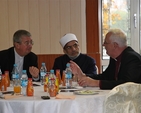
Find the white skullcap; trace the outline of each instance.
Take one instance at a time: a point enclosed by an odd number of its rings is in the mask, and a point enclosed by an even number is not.
[[[64,48],[65,45],[69,42],[73,40],[78,41],[75,35],[71,33],[69,33],[65,35],[60,39],[60,43],[63,48]]]

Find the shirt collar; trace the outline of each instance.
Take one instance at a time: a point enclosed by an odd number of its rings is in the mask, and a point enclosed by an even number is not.
[[[115,57],[115,61],[121,61],[122,55],[124,53],[121,53],[116,59]]]
[[[15,58],[19,59],[23,59],[25,57],[20,56],[16,51],[14,47]]]

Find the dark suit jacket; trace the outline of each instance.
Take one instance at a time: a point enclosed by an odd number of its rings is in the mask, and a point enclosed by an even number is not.
[[[80,52],[80,54],[77,58],[73,60],[81,69],[84,73],[94,74],[98,73],[97,72],[95,65],[96,64],[95,59],[91,58],[91,57],[84,54],[81,54]],[[71,59],[65,54],[61,56],[56,58],[54,62],[53,70],[54,68],[54,70],[59,69],[60,69],[61,74],[62,76],[62,71],[66,69],[66,65]]]
[[[123,51],[122,55],[121,62],[117,77],[118,77],[116,81],[115,78],[115,66],[116,68],[115,63],[116,61],[114,59],[110,58],[110,60],[109,64],[107,68],[103,73],[98,75],[92,76],[91,77],[98,80],[102,80],[100,82],[100,88],[103,89],[111,89],[116,86],[123,83],[128,82],[130,82],[141,83],[141,56],[130,47],[128,47]]]
[[[13,67],[14,62],[15,64],[15,60],[14,47],[11,47],[11,48],[4,50],[0,51],[0,64],[2,72],[3,74],[4,72],[4,71],[8,70],[9,72],[10,78],[11,80],[11,74]],[[23,69],[26,70],[27,70],[27,74],[29,78],[32,78],[32,76],[29,72],[29,67],[32,66],[38,67],[37,58],[37,56],[32,52],[29,53],[29,54],[24,57],[23,65]]]

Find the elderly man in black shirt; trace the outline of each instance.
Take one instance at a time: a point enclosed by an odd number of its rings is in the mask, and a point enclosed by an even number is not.
[[[110,57],[110,61],[108,66],[106,70],[101,74],[90,74],[91,78],[90,77],[86,77],[87,74],[81,70],[77,64],[72,61],[71,62],[71,67],[74,74],[78,75],[79,79],[79,81],[78,81],[81,86],[98,86],[102,89],[111,89],[116,86],[123,83],[128,82],[130,82],[141,83],[141,56],[131,48],[132,47],[127,46],[127,38],[125,34],[122,30],[118,29],[111,29],[106,35],[105,42],[104,40],[103,47],[104,45],[107,52],[107,53]]]

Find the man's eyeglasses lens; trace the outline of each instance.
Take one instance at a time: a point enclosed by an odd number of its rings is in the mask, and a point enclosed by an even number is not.
[[[22,43],[26,45],[26,46],[31,45],[35,44],[34,43],[33,41],[28,41],[24,42],[19,42],[17,43]]]

